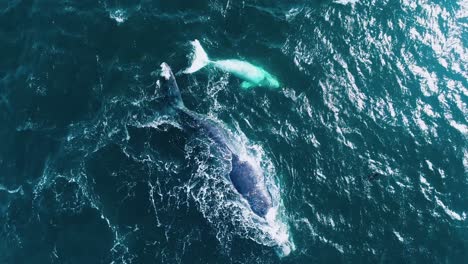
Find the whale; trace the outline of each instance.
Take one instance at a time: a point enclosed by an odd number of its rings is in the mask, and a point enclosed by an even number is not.
[[[241,88],[248,89],[256,87],[279,88],[280,84],[277,78],[262,68],[245,61],[236,59],[218,60],[210,60],[206,52],[201,45],[199,41],[196,39],[190,42],[193,48],[192,61],[191,66],[190,66],[182,72],[188,74],[194,73],[207,66],[211,66],[230,73],[244,81],[241,84]]]
[[[186,132],[191,134],[200,133],[209,138],[218,149],[222,149],[224,153],[228,153],[230,157],[231,170],[225,178],[230,181],[232,185],[242,198],[246,200],[252,212],[258,216],[264,218],[273,206],[272,198],[267,188],[264,175],[258,166],[241,155],[233,146],[236,144],[230,140],[224,128],[216,122],[204,116],[190,110],[184,105],[179,88],[173,73],[170,67],[167,63],[161,63],[161,70],[160,79],[158,80],[160,88],[170,113],[176,115],[181,124],[182,129]]]

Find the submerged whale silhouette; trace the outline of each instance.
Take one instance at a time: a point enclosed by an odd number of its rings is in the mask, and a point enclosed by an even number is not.
[[[179,89],[174,76],[170,68],[166,63],[161,63],[161,73],[160,86],[167,102],[170,111],[178,116],[184,130],[189,133],[202,133],[208,137],[220,148],[231,154],[231,161],[232,169],[228,177],[237,191],[248,203],[252,211],[257,215],[264,218],[273,205],[271,196],[266,187],[264,176],[258,168],[248,160],[242,160],[240,153],[238,153],[231,147],[233,144],[227,136],[226,131],[216,123],[186,108],[183,103]]]
[[[275,77],[262,68],[245,61],[233,59],[223,60],[210,60],[207,54],[201,45],[199,41],[195,39],[191,43],[193,47],[193,57],[191,66],[184,71],[184,73],[193,73],[208,65],[210,65],[230,73],[243,80],[244,80],[241,84],[241,88],[247,89],[257,87],[279,88],[280,84]]]

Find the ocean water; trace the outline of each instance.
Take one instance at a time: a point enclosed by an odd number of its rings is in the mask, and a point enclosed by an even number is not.
[[[199,1],[115,0],[0,0],[0,263],[390,263],[464,263],[468,256],[468,1],[388,0]],[[222,179],[227,169],[216,155],[211,155],[206,139],[183,133],[178,122],[163,114],[162,96],[157,83],[159,65],[166,61],[174,71],[186,106],[225,127],[245,151],[251,154],[264,170],[272,194],[280,203],[280,217],[275,225],[266,227],[259,224],[228,182]],[[190,42],[198,38],[212,58],[245,60],[261,66],[279,78],[282,87],[277,90],[258,88],[242,91],[239,78],[209,67],[189,76],[179,73],[190,63]],[[292,242],[291,252],[280,252],[277,247],[285,240]]]

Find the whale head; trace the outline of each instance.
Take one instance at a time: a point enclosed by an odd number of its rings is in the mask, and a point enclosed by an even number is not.
[[[272,200],[270,195],[266,188],[264,181],[264,177],[259,170],[255,168],[255,166],[248,161],[240,160],[237,155],[233,154],[232,161],[232,169],[230,173],[230,178],[236,190],[246,199],[254,213],[261,217],[265,217],[272,205]]]

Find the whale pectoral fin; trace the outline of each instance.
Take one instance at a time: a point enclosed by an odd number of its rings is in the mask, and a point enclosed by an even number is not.
[[[241,88],[244,89],[249,89],[255,86],[256,85],[252,83],[247,81],[243,81],[241,84]]]

